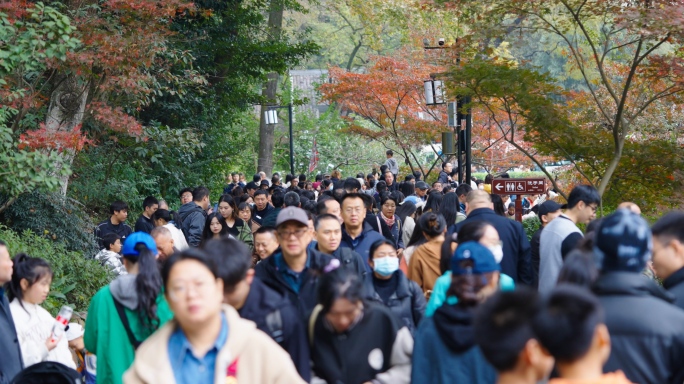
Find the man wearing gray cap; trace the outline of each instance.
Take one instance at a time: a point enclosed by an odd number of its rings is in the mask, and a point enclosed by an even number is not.
[[[330,256],[323,254],[313,249],[308,249],[314,235],[309,227],[308,217],[305,211],[296,207],[287,207],[279,212],[276,222],[276,235],[280,248],[270,257],[257,264],[255,268],[255,275],[272,288],[284,293],[298,308],[302,317],[306,318],[316,305],[317,275],[334,259]]]

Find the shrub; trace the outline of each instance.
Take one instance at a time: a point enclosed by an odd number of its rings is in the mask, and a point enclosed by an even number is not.
[[[87,257],[92,257],[97,253],[98,248],[93,235],[95,225],[88,214],[84,210],[83,206],[75,200],[65,197],[58,193],[42,193],[38,191],[21,195],[18,200],[3,212],[4,222],[13,230],[19,233],[28,230],[50,241],[54,244],[62,243],[67,251],[80,251]]]
[[[522,223],[527,237],[529,241],[537,230],[541,227],[541,223],[538,217],[533,217],[531,218],[525,219]]]
[[[20,234],[0,224],[0,239],[6,242],[11,256],[22,251],[33,257],[39,257],[48,261],[54,271],[53,282],[50,294],[43,307],[55,316],[62,305],[69,305],[77,312],[86,312],[91,299],[100,288],[109,284],[115,276],[111,271],[95,260],[84,257],[81,252],[69,251],[61,243],[57,243],[39,236],[28,230],[24,231]]]

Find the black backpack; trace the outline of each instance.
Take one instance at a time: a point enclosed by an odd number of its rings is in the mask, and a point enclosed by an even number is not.
[[[66,366],[61,363],[46,361],[31,366],[18,373],[11,382],[11,384],[82,384],[83,382],[80,375],[77,371]]]

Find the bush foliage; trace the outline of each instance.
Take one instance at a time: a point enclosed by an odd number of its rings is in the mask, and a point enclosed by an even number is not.
[[[9,229],[5,226],[0,225],[0,238],[7,243],[8,249],[12,256],[20,252],[26,253],[30,256],[43,258],[51,265],[54,275],[50,294],[43,307],[55,316],[62,305],[69,305],[77,312],[86,312],[91,299],[100,288],[109,284],[114,277],[113,273],[95,260],[87,258],[80,252],[68,251],[61,242],[54,242],[27,230],[20,234]]]

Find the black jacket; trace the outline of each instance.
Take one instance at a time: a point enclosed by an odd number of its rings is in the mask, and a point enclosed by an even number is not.
[[[102,241],[102,237],[110,233],[114,233],[118,235],[121,239],[121,243],[124,244],[125,238],[133,232],[130,226],[124,223],[121,223],[117,225],[112,225],[111,218],[99,223],[94,232],[95,238],[98,243],[100,249],[105,249],[104,245]]]
[[[684,267],[671,275],[667,279],[663,280],[663,287],[667,289],[675,298],[674,305],[680,308],[684,309]]]
[[[237,311],[241,317],[255,322],[258,328],[273,338],[282,348],[286,350],[292,359],[300,375],[306,382],[310,381],[311,376],[309,346],[304,322],[300,318],[298,310],[283,294],[268,287],[256,277],[250,286],[250,291],[242,308]]]
[[[538,288],[539,280],[540,254],[540,243],[541,233],[544,228],[541,228],[535,232],[530,241],[531,249],[531,261],[533,269],[533,286],[536,290]]]
[[[684,311],[670,304],[673,299],[670,294],[641,274],[626,272],[613,272],[601,275],[594,286],[594,292],[598,295],[604,310],[606,323],[611,337],[611,355],[604,367],[605,373],[621,369],[631,382],[659,384],[674,383],[681,384],[684,380]]]
[[[182,223],[181,228],[189,245],[197,248],[200,245],[207,215],[204,209],[192,201],[181,206],[178,213]]]
[[[134,229],[135,229],[135,232],[144,232],[149,234],[154,229],[154,225],[151,219],[148,218],[141,214],[137,221],[136,221]]]
[[[398,280],[395,292],[390,296],[389,301],[385,304],[377,292],[373,282],[374,278],[371,276],[365,280],[365,288],[368,295],[368,300],[385,305],[400,319],[401,324],[406,325],[412,334],[424,316],[426,305],[426,301],[422,290],[415,282],[408,279],[400,269],[394,273]]]
[[[298,309],[304,322],[317,303],[318,275],[322,273],[323,268],[328,265],[333,257],[312,249],[307,249],[309,266],[305,275],[298,293],[293,290],[279,271],[276,265],[276,257],[281,251],[277,250],[274,254],[258,263],[255,268],[255,275],[270,287],[286,295],[290,300]]]
[[[12,315],[10,311],[9,303],[5,295],[4,290],[0,286],[0,384],[5,384],[10,382],[23,368],[23,362],[19,343]]]
[[[361,384],[373,380],[378,373],[387,371],[390,367],[394,344],[398,333],[402,326],[386,307],[373,303],[366,303],[363,315],[359,322],[343,333],[339,334],[332,330],[325,322],[322,314],[315,319],[313,330],[312,351],[312,368],[316,376],[330,383]],[[377,354],[381,359],[373,358]]]
[[[443,186],[446,185],[450,184],[449,179],[448,181],[449,175],[449,174],[444,171],[441,171],[439,174],[437,182],[441,183]]]
[[[532,287],[533,283],[533,273],[530,254],[531,247],[522,225],[518,222],[496,214],[492,209],[486,208],[481,208],[471,211],[467,218],[460,223],[456,224],[450,228],[449,234],[456,232],[466,223],[470,222],[481,221],[489,223],[496,229],[503,244],[503,258],[500,264],[501,272],[513,278],[516,283],[522,283]]]
[[[358,253],[348,248],[343,247],[339,247],[331,256],[340,261],[341,266],[353,271],[363,280],[367,276],[367,272],[366,267],[367,263]],[[320,252],[317,247],[315,248]]]
[[[255,208],[255,212],[253,220],[259,224],[260,225],[265,226],[264,221],[275,208],[269,204],[267,204],[265,209],[260,211]],[[273,222],[275,225],[275,220]]]

